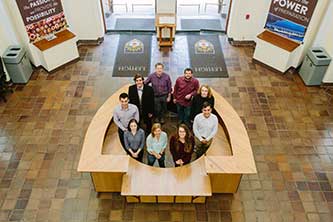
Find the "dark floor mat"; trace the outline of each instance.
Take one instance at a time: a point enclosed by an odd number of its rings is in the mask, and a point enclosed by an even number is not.
[[[152,35],[133,35],[121,34],[119,38],[118,48],[113,70],[113,76],[118,77],[134,77],[134,75],[138,73],[144,75],[142,76],[147,76],[150,70],[151,52],[151,41]]]
[[[196,31],[205,30],[220,31],[224,31],[222,28],[220,20],[216,19],[181,19],[181,30],[184,31]]]
[[[115,30],[126,31],[126,30],[133,31],[155,31],[155,20],[153,19],[147,19],[141,18],[143,19],[125,18],[118,18],[116,21],[115,28],[114,28]]]
[[[194,71],[194,76],[201,78],[212,78],[221,77],[226,78],[228,77],[228,73],[223,54],[220,42],[218,35],[188,35],[187,38],[191,67]]]

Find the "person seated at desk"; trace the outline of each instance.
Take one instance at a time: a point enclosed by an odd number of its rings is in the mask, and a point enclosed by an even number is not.
[[[180,124],[178,128],[178,132],[170,138],[170,151],[171,153],[176,167],[179,166],[190,163],[195,144],[194,139],[190,132],[189,128],[184,124]]]
[[[138,161],[142,162],[143,153],[143,149],[145,144],[145,133],[143,129],[139,128],[138,123],[136,119],[131,119],[128,125],[128,129],[124,134],[124,140],[125,148],[128,154]]]
[[[129,102],[132,104],[136,105],[139,111],[140,115],[140,121],[141,121],[145,122],[147,135],[149,134],[152,126],[152,119],[154,111],[154,92],[152,87],[144,84],[144,78],[141,74],[136,74],[134,77],[135,84],[130,86],[128,92],[129,98]]]
[[[118,133],[120,141],[123,147],[124,148],[125,148],[124,139],[124,132],[127,131],[128,123],[129,123],[131,119],[136,119],[138,123],[139,121],[139,112],[136,106],[132,104],[129,104],[128,94],[126,93],[121,93],[119,97],[119,100],[120,104],[114,108],[113,115],[113,119],[114,123],[118,126]]]
[[[152,127],[151,132],[147,138],[146,142],[148,155],[147,154],[148,161],[148,165],[153,166],[156,159],[157,159],[160,167],[164,168],[165,166],[165,150],[167,146],[167,134],[161,130],[161,124],[157,123],[154,123]]]
[[[215,115],[210,112],[212,112],[212,108],[210,104],[206,102],[204,102],[202,108],[202,113],[198,114],[194,119],[193,127],[193,131],[195,136],[195,143],[196,149],[195,147],[196,158],[198,158],[205,153],[211,144],[214,136],[216,135],[218,128],[218,119]]]
[[[191,112],[191,120],[193,121],[196,115],[202,112],[202,106],[204,102],[208,102],[211,106],[213,110],[215,101],[213,94],[212,96],[211,88],[207,85],[201,85],[198,91],[197,95],[194,96],[192,101]]]

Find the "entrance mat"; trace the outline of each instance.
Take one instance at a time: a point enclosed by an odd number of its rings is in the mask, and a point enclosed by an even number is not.
[[[181,19],[181,30],[184,31],[198,31],[203,30],[220,31],[224,31],[222,28],[220,20],[216,19]]]
[[[196,77],[203,78],[212,78],[221,77],[226,78],[228,77],[228,73],[225,62],[220,42],[218,35],[188,35],[187,38],[190,60],[191,68],[192,68]]]
[[[119,18],[116,20],[115,29],[114,27],[115,30],[126,31],[155,31],[155,21],[152,17],[152,19],[139,18],[137,19],[131,18]]]
[[[151,45],[152,35],[133,35],[121,34],[119,38],[118,48],[114,65],[113,70],[113,77],[134,77],[135,74],[140,74],[144,76],[147,76],[150,70],[151,49]]]

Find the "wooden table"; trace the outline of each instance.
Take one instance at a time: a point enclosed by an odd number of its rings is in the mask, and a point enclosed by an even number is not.
[[[96,192],[119,192],[126,197],[127,202],[154,202],[163,203],[167,202],[186,203],[204,203],[206,198],[214,193],[236,193],[243,174],[254,174],[257,172],[248,135],[242,121],[236,112],[232,107],[223,97],[213,90],[215,101],[215,110],[220,117],[220,124],[217,135],[214,140],[206,155],[191,163],[182,167],[172,168],[162,168],[152,167],[136,161],[127,155],[120,144],[117,133],[117,128],[112,121],[114,107],[118,104],[118,97],[120,93],[128,91],[129,85],[125,85],[113,94],[100,108],[92,120],[86,134],[78,167],[78,172],[87,172],[91,173]]]

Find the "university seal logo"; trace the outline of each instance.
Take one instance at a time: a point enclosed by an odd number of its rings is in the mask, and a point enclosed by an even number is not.
[[[214,45],[210,42],[206,40],[202,39],[202,40],[197,41],[194,46],[195,50],[195,54],[215,54],[215,52]]]
[[[144,51],[144,46],[143,42],[137,39],[133,39],[129,41],[125,44],[124,49],[124,54],[130,54],[139,53],[143,53]]]

